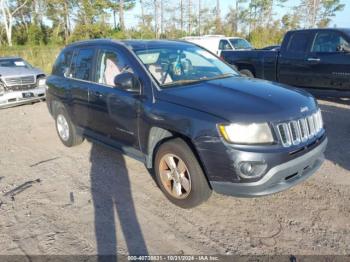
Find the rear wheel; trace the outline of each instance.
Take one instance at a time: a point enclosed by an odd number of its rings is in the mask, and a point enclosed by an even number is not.
[[[181,139],[178,138],[164,143],[159,148],[156,154],[155,161],[155,171],[158,184],[165,195],[171,202],[183,208],[189,208],[197,206],[209,198],[211,194],[211,190],[200,165],[197,159],[188,145]]]
[[[59,107],[56,112],[55,117],[56,127],[57,133],[61,141],[65,146],[70,147],[77,145],[82,143],[84,139],[82,136],[77,133],[77,130],[75,126],[70,119],[66,111],[63,107]]]
[[[239,71],[241,75],[251,78],[254,78],[254,74],[249,70],[248,69],[244,69]]]

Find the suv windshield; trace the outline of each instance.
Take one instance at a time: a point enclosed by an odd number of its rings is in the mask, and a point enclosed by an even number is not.
[[[15,67],[30,68],[28,69],[32,68],[32,66],[22,59],[12,58],[8,59],[0,59],[0,67]]]
[[[196,46],[181,46],[176,48],[172,47],[165,47],[161,48],[136,50],[135,53],[139,58],[159,85],[163,88],[189,83],[193,83],[232,76],[240,76],[237,72],[218,58],[210,53]]]
[[[232,38],[234,39],[230,39],[231,44],[233,45],[236,50],[248,50],[252,49],[252,47],[250,43],[244,39],[236,38],[238,39]]]

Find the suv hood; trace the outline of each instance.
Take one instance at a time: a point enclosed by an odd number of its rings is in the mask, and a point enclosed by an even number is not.
[[[174,87],[161,90],[157,95],[158,99],[190,108],[211,114],[221,118],[227,121],[236,122],[270,122],[283,121],[300,117],[307,115],[316,110],[317,106],[315,99],[309,93],[283,85],[262,80],[252,79],[241,77],[232,77],[223,79],[208,81],[180,87]]]
[[[18,67],[0,67],[0,77],[4,77],[21,76],[26,76],[31,75],[44,74],[42,71],[36,68],[32,68]]]

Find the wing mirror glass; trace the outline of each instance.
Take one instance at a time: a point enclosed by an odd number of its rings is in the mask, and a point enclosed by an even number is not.
[[[123,72],[115,77],[114,81],[115,87],[123,90],[136,93],[140,92],[140,82],[139,80],[133,73],[129,72]]]
[[[64,67],[63,69],[63,73],[64,77],[69,78],[73,77],[72,76],[71,71],[70,73],[70,68],[68,67]]]
[[[342,44],[338,46],[338,51],[343,52],[350,53],[350,45],[348,44]]]

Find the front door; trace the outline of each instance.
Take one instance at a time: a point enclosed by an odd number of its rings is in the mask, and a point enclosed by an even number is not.
[[[349,42],[341,32],[330,30],[325,31],[321,31],[317,33],[312,47],[307,59],[309,63],[309,71],[313,73],[313,77],[312,82],[314,87],[323,88],[345,89],[350,90],[350,53],[342,50],[341,46],[348,46]]]
[[[111,49],[107,48],[100,48],[97,54],[95,75],[94,78],[94,84],[91,84],[89,90],[90,115],[92,119],[90,126],[93,131],[103,139],[112,140],[119,146],[123,147],[139,149],[138,136],[138,114],[140,106],[139,95],[134,93],[119,89],[114,86],[114,78],[119,74],[125,71],[133,72],[133,68],[125,56],[116,48]]]

